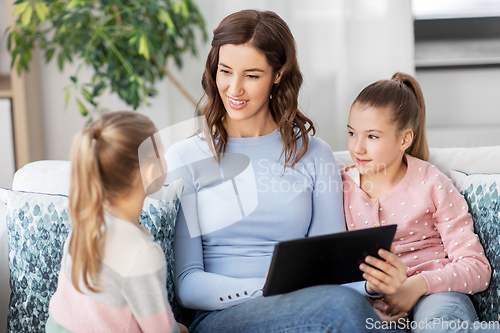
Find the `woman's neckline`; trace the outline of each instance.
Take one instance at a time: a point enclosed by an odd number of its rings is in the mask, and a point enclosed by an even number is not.
[[[227,140],[227,144],[236,145],[255,145],[267,143],[271,141],[273,141],[277,139],[280,139],[280,133],[278,129],[278,128],[274,129],[271,133],[260,136],[252,137],[228,137]]]

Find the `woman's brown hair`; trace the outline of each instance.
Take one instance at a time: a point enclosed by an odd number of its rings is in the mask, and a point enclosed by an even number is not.
[[[102,247],[105,237],[104,204],[129,194],[134,180],[139,174],[138,148],[142,142],[158,130],[148,117],[136,112],[128,112],[124,111],[105,114],[76,136],[73,144],[71,160],[71,181],[69,199],[72,232],[69,249],[72,259],[72,282],[76,289],[80,291],[79,282],[80,276],[86,288],[91,291],[97,292],[96,279],[102,259]]]
[[[309,140],[308,133],[316,134],[312,120],[302,113],[298,108],[298,96],[303,80],[296,57],[295,41],[287,24],[274,12],[266,11],[244,10],[225,17],[214,31],[214,35],[202,79],[202,85],[207,97],[207,102],[203,113],[206,117],[212,145],[215,149],[216,154],[215,158],[219,161],[221,156],[225,151],[228,136],[224,126],[224,119],[226,112],[220,95],[216,83],[220,47],[227,44],[239,45],[248,44],[254,47],[265,55],[275,74],[282,70],[281,82],[273,85],[269,105],[269,109],[274,120],[278,126],[283,144],[282,156],[284,155],[285,166],[293,166],[307,152]],[[297,152],[298,139],[302,140],[302,145]]]
[[[399,132],[408,128],[412,130],[414,134],[413,142],[405,152],[410,155],[427,161],[429,157],[429,150],[426,135],[426,116],[425,103],[422,91],[416,79],[412,76],[408,74],[396,72],[390,80],[381,80],[369,85],[361,91],[352,104],[365,105],[371,107],[383,108],[389,112],[393,123],[396,125]]]

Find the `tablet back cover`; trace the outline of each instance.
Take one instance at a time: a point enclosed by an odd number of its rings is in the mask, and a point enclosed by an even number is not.
[[[277,243],[275,248],[268,277],[263,292],[264,296],[268,296],[285,293],[312,286],[327,284],[340,284],[364,280],[359,266],[367,255],[378,257],[377,253],[380,248],[390,250],[397,225],[389,225],[380,227],[305,238]]]

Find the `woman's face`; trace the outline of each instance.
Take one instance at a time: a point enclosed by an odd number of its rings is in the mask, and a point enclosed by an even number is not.
[[[274,73],[264,54],[252,46],[245,44],[239,45],[227,44],[220,47],[219,54],[219,59],[216,78],[217,87],[227,113],[226,121],[229,127],[232,122],[243,122],[256,123],[263,122],[267,119],[269,111],[268,106],[272,85],[279,82],[280,77]]]

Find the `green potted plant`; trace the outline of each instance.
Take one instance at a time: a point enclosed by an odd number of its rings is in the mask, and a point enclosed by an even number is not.
[[[57,59],[59,69],[63,70],[65,62],[78,62],[78,70],[70,77],[71,83],[65,90],[66,109],[71,95],[73,94],[81,114],[86,117],[92,109],[99,110],[99,96],[108,88],[134,109],[147,102],[147,97],[156,95],[155,82],[167,76],[180,88],[182,93],[194,103],[197,103],[171,75],[166,64],[171,58],[180,69],[182,65],[182,55],[187,52],[197,53],[196,41],[198,35],[205,41],[207,37],[204,20],[195,3],[191,0],[17,0],[14,15],[20,15],[15,24],[8,29],[8,49],[12,56],[12,65],[20,74],[24,69],[28,72],[33,50],[38,43],[47,63],[53,58]],[[93,67],[93,74],[90,82],[82,82],[81,75],[82,69],[87,66]]]

